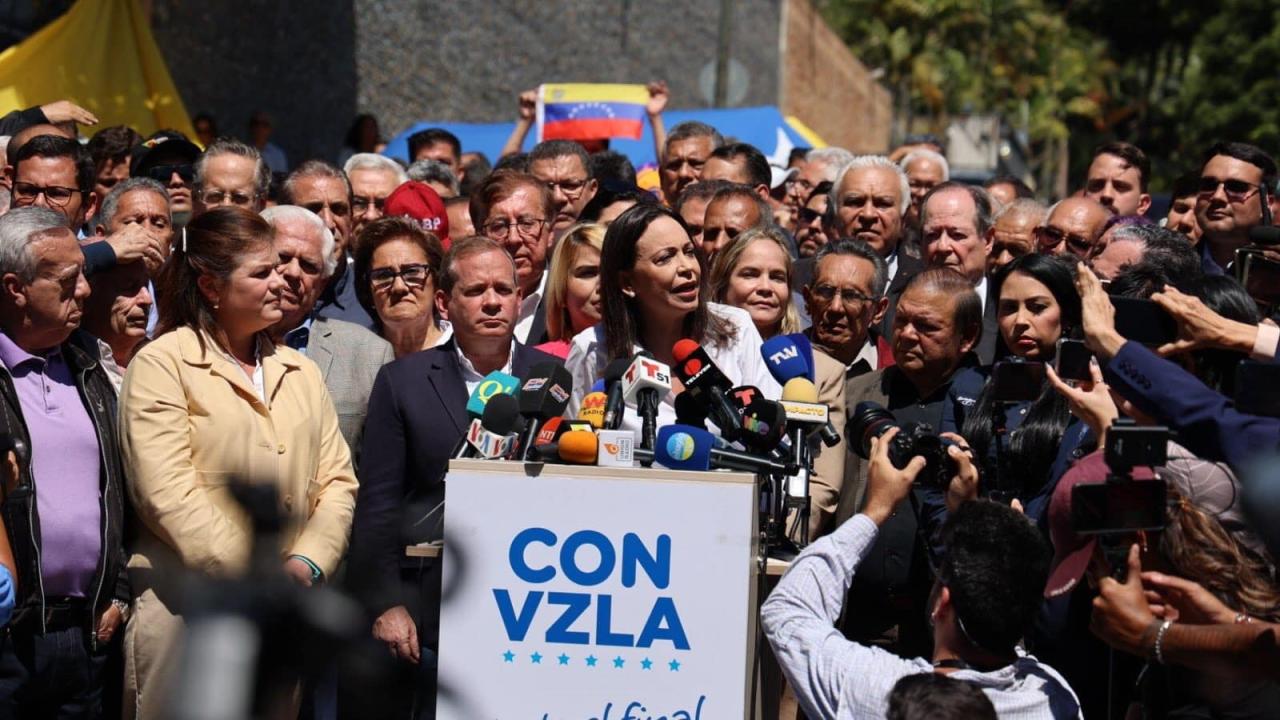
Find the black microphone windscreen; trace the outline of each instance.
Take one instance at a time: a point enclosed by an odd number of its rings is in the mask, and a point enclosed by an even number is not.
[[[513,395],[500,394],[492,397],[485,406],[482,417],[482,426],[488,431],[500,435],[507,435],[518,431],[518,427],[521,423],[521,418],[519,412],[519,403]]]
[[[520,415],[547,418],[562,415],[570,399],[569,393],[572,387],[572,377],[569,371],[560,363],[553,361],[536,364],[526,376],[521,385],[518,397]]]
[[[602,376],[605,381],[607,388],[610,383],[619,382],[629,367],[632,361],[630,358],[620,358],[614,360],[607,365]]]

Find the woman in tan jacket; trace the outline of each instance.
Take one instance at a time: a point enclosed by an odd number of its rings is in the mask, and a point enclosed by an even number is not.
[[[252,541],[249,520],[230,494],[230,481],[275,485],[285,523],[279,557],[286,574],[304,586],[320,581],[334,571],[346,549],[357,487],[347,446],[339,432],[336,414],[317,367],[298,352],[271,343],[263,331],[281,318],[280,297],[283,286],[269,224],[243,208],[225,207],[211,210],[190,221],[158,283],[160,322],[156,339],[140,350],[128,368],[120,395],[120,427],[131,498],[140,522],[129,565],[135,600],[125,639],[126,668],[125,703],[127,717],[157,718],[167,715],[163,684],[180,657],[182,635],[181,578],[192,571],[218,576],[233,576],[246,570]]]

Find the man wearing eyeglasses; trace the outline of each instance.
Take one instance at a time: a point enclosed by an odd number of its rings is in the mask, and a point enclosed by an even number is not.
[[[280,262],[278,270],[286,285],[281,295],[282,319],[268,330],[273,338],[307,355],[319,367],[338,414],[339,428],[352,453],[353,462],[358,461],[367,403],[378,369],[395,358],[391,346],[369,330],[354,323],[316,314],[315,309],[336,267],[336,238],[321,217],[306,208],[293,205],[281,205],[264,210],[261,215],[275,229],[275,247]]]
[[[1072,254],[1087,262],[1101,250],[1097,244],[1110,213],[1105,207],[1093,200],[1085,198],[1067,198],[1052,206],[1044,225],[1036,229],[1037,252],[1054,255]]]
[[[354,263],[350,261],[353,217],[351,202],[352,190],[346,175],[337,168],[323,161],[312,160],[303,163],[286,178],[282,186],[282,202],[304,208],[318,216],[333,237],[334,266],[315,306],[315,315],[338,319],[372,329],[373,321],[358,300],[355,290]]]
[[[547,257],[552,241],[552,221],[556,213],[556,202],[548,185],[532,175],[507,172],[490,175],[472,195],[470,209],[476,228],[485,236],[500,243],[514,259],[521,296],[515,328],[516,339],[527,345],[536,345],[547,341],[544,308]]]
[[[584,148],[576,142],[561,140],[552,140],[539,143],[529,154],[530,174],[547,185],[552,192],[554,207],[553,240],[577,222],[582,210],[595,195],[598,182],[590,176],[589,158]]]
[[[343,167],[351,187],[352,225],[348,252],[354,253],[359,236],[363,228],[384,215],[383,206],[386,199],[394,190],[409,179],[404,169],[390,158],[374,153],[357,153],[349,158]]]
[[[806,308],[812,320],[808,334],[815,345],[847,368],[846,377],[854,377],[892,364],[892,355],[887,344],[877,336],[875,328],[881,321],[888,304],[884,294],[887,283],[887,270],[884,260],[869,246],[860,241],[838,240],[823,246],[814,257],[813,280],[804,289]]]
[[[258,150],[237,140],[220,138],[209,146],[195,164],[195,215],[217,206],[234,206],[259,213],[264,207],[270,180],[270,169]]]
[[[1272,224],[1276,210],[1274,193],[1277,176],[1277,165],[1273,158],[1258,147],[1246,143],[1227,142],[1216,144],[1210,148],[1200,174],[1200,182],[1196,199],[1196,218],[1201,229],[1202,266],[1206,274],[1221,275],[1230,270],[1235,251],[1247,244],[1249,230],[1255,226]]]

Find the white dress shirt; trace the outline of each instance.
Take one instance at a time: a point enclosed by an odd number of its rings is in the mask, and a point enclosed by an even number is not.
[[[989,284],[987,277],[984,275],[980,281],[974,286],[974,290],[978,295],[981,301],[983,310],[985,315]]]
[[[472,363],[455,343],[455,351],[458,363],[466,387],[467,397],[471,396],[475,389],[483,380],[485,375],[478,372]],[[514,343],[511,343],[507,360],[501,371],[508,374],[512,374]]]
[[[749,385],[757,387],[767,399],[778,399],[781,395],[781,387],[769,373],[760,351],[762,340],[749,314],[739,308],[708,302],[708,308],[711,313],[728,321],[735,331],[733,339],[723,346],[705,343],[703,347],[713,362],[734,386]],[[573,391],[567,413],[568,417],[575,417],[582,400],[596,380],[601,377],[608,361],[603,325],[599,324],[574,336],[565,365],[573,375]],[[675,423],[674,392],[668,392],[659,404],[658,427]],[[642,428],[634,404],[628,404],[620,429],[630,430],[638,434]],[[633,351],[638,352],[644,348],[636,345]],[[715,428],[712,422],[707,429]]]
[[[522,298],[514,331],[515,339],[524,344],[528,344],[528,336],[531,330],[538,307],[545,292],[548,272],[544,270],[541,280],[536,290]]]

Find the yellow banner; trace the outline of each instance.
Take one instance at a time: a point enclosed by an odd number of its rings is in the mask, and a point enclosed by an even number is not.
[[[609,102],[645,105],[650,98],[645,85],[639,84],[602,84],[580,83],[548,83],[541,86],[542,98],[545,103],[578,102]]]
[[[189,117],[151,33],[147,15],[137,0],[78,0],[68,12],[22,42],[0,53],[0,113],[67,99],[96,114],[100,126],[129,125],[145,136],[161,128],[171,128],[195,138]]]

